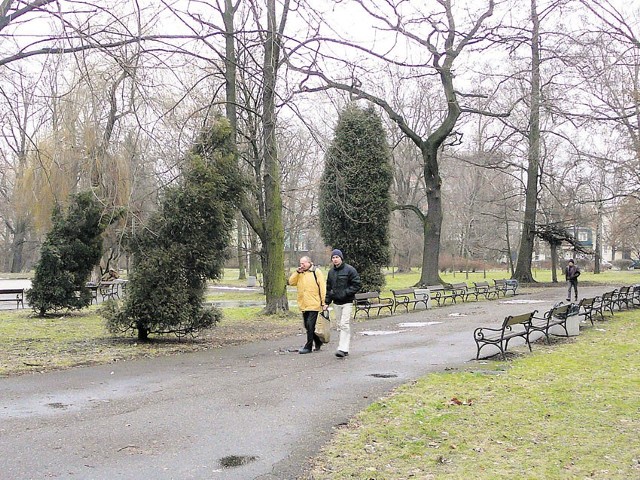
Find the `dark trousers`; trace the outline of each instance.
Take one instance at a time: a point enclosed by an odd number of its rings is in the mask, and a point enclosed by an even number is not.
[[[573,288],[575,295],[575,300],[579,299],[578,298],[578,284],[577,279],[573,279],[568,281],[568,288],[567,299],[570,299],[572,290]]]
[[[303,311],[303,320],[304,326],[306,330],[307,336],[307,340],[303,348],[310,349],[310,351],[315,343],[317,349],[322,345],[322,341],[320,339],[315,333],[315,328],[317,320],[318,312],[316,311]]]

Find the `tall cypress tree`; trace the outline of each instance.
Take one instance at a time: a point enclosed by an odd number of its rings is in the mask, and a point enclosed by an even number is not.
[[[389,264],[389,244],[390,188],[393,177],[391,163],[391,155],[385,131],[380,118],[371,106],[363,109],[352,103],[341,113],[335,131],[334,139],[326,154],[319,203],[322,238],[328,246],[341,249],[347,259],[360,273],[363,283],[363,291],[380,290],[385,283],[381,268]]]

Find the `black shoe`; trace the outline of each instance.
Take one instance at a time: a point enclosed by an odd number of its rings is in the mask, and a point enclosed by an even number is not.
[[[345,357],[349,355],[349,353],[344,351],[338,350],[335,354],[335,356],[340,358]]]
[[[302,348],[297,352],[300,354],[306,354],[311,353],[311,349],[307,348]]]
[[[571,300],[572,299],[568,298],[567,297],[566,302],[570,302]]]
[[[320,351],[321,349],[321,344],[320,344],[316,346],[315,345],[314,351]]]

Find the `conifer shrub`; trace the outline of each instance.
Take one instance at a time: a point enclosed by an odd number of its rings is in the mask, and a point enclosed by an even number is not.
[[[221,319],[222,313],[216,306],[205,306],[204,301],[207,280],[221,277],[234,220],[235,210],[243,184],[236,167],[230,127],[227,120],[219,119],[201,138],[185,159],[181,177],[176,185],[166,188],[159,209],[140,233],[129,240],[128,245],[134,259],[125,297],[122,302],[106,302],[101,311],[112,332],[137,331],[138,339],[146,341],[151,334],[174,334],[178,336],[192,334],[216,324]]]
[[[385,283],[382,268],[389,264],[390,187],[393,177],[391,163],[391,155],[386,133],[379,115],[370,106],[363,109],[352,103],[342,112],[335,130],[334,139],[326,154],[319,201],[321,235],[325,243],[332,248],[338,248],[344,253],[346,262],[354,266],[359,272],[362,282],[362,291],[380,291]]]
[[[99,262],[102,251],[102,234],[106,226],[101,221],[101,206],[90,191],[70,196],[66,211],[59,205],[55,205],[52,217],[52,228],[47,234],[40,252],[40,258],[36,265],[31,287],[26,293],[27,302],[39,316],[44,316],[48,313],[63,310],[79,310],[91,304],[91,293],[86,284],[93,268]]]

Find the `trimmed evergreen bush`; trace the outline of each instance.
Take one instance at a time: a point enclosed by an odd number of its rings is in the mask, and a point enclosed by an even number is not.
[[[372,107],[363,109],[352,103],[342,112],[335,130],[335,137],[326,154],[319,203],[322,237],[326,244],[343,251],[346,261],[357,269],[363,282],[362,291],[379,290],[384,286],[384,278],[381,269],[389,263],[390,188],[392,179],[391,155],[382,121]]]
[[[70,196],[70,203],[65,214],[59,204],[55,207],[52,216],[52,227],[47,235],[40,252],[40,258],[36,266],[31,289],[26,292],[27,300],[32,308],[41,316],[45,316],[50,311],[56,312],[63,309],[76,310],[86,307],[91,304],[91,293],[86,284],[93,268],[99,262],[102,251],[102,236],[105,226],[101,222],[101,206],[90,191]]]
[[[137,331],[139,340],[146,340],[150,334],[164,334],[187,335],[212,326],[221,319],[221,310],[203,305],[207,279],[218,279],[224,271],[225,249],[229,246],[235,211],[234,206],[239,197],[243,184],[235,167],[231,133],[228,121],[221,119],[216,122],[186,157],[181,178],[177,185],[167,188],[159,210],[150,220],[147,226],[129,244],[134,260],[124,303],[107,302],[101,311],[111,331]]]

